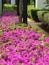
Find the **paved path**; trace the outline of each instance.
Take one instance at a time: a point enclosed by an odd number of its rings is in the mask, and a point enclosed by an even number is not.
[[[35,30],[39,30],[39,32],[46,35],[47,36],[49,36],[49,34],[44,30],[40,27],[38,26],[42,25],[42,23],[38,23],[33,20],[28,18],[28,25],[29,25],[35,29]]]

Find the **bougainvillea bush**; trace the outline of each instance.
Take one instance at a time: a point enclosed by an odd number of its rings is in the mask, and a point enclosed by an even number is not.
[[[11,13],[6,13],[8,12],[4,13],[2,18],[0,18],[0,46],[1,44],[0,49],[0,65],[49,65],[49,37],[43,37],[42,34],[38,33],[32,29],[33,28],[26,26],[28,27],[23,27],[22,25],[22,28],[20,24],[16,29],[15,25],[18,21],[18,18],[14,18],[16,17],[15,14],[10,12]],[[11,14],[10,16],[8,15]]]
[[[1,29],[6,30],[12,27],[13,25],[13,29],[15,27],[16,23],[18,23],[19,20],[17,16],[16,17],[16,12],[12,12],[7,11],[3,12],[3,14],[1,18],[0,19],[0,30],[3,30]]]
[[[0,38],[0,43],[4,43],[0,48],[0,65],[49,65],[49,38],[48,37],[44,37],[46,38],[42,40],[43,39],[40,39],[42,35],[39,33],[38,33],[31,29],[28,29],[27,27],[25,28],[19,28],[15,30],[9,31],[5,31],[3,32],[1,37]]]

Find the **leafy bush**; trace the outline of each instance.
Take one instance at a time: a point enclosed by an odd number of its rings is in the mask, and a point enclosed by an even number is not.
[[[49,24],[49,12],[48,12],[44,14],[44,21]]]
[[[38,19],[37,12],[39,10],[33,10],[35,9],[31,10],[31,15],[34,20],[39,21]]]
[[[49,9],[43,9],[33,8],[33,5],[28,5],[28,17],[29,17],[37,21],[41,21],[45,23],[46,21],[47,23],[49,20]],[[46,19],[46,20],[45,21],[45,19]],[[47,21],[47,20],[48,20],[48,21]]]
[[[28,17],[32,18],[31,13],[32,8],[33,9],[32,5],[28,5],[27,9],[28,7],[27,11],[28,13]]]
[[[39,9],[37,8],[33,8],[33,5],[29,5],[28,8],[28,17],[34,19],[34,20],[38,20],[37,15],[37,11],[39,11]]]
[[[48,23],[49,23],[49,11],[38,11],[37,14],[38,18],[41,22]]]
[[[37,14],[39,20],[42,21],[43,21],[43,15],[41,15],[45,12],[43,11],[38,11]]]
[[[4,4],[3,12],[4,11],[13,11],[11,12],[15,11],[16,6],[12,6],[9,4]]]

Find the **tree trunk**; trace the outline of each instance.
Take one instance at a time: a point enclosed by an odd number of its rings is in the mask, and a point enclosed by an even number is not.
[[[19,0],[19,22],[22,23],[22,18],[23,6],[23,0]]]

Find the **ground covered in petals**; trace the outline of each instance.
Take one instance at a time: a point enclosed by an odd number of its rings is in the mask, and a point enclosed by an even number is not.
[[[33,30],[34,29],[25,25],[26,26],[22,28],[19,24],[19,27],[18,25],[16,29],[16,26],[14,29],[10,29],[12,28],[14,27],[9,28],[9,25],[8,24],[12,23],[11,20],[14,20],[14,21],[15,23],[15,18],[13,19],[13,17],[11,16],[12,19],[6,20],[9,18],[6,19],[5,17],[1,17],[3,18],[1,25],[4,21],[6,25],[7,24],[6,26],[8,27],[3,28],[5,27],[1,27],[0,34],[0,44],[2,44],[4,45],[1,45],[0,50],[0,65],[49,65],[49,37],[43,37],[43,35],[39,33],[37,33],[37,32]]]
[[[14,65],[44,65],[42,64],[46,65],[49,65],[49,38],[46,37],[44,40],[39,39],[41,38],[41,34],[36,32],[32,30],[29,30],[25,28],[20,28],[12,31],[7,32],[9,31],[6,31],[2,33],[3,35],[4,36],[0,37],[0,43],[5,43],[1,46],[0,51],[0,65],[11,65],[9,64]]]
[[[1,18],[0,19],[0,30],[3,29],[3,30],[7,30],[7,29],[15,27],[15,24],[18,23],[19,20],[18,17],[17,17],[15,12],[12,12],[7,11],[3,12],[3,14]]]

